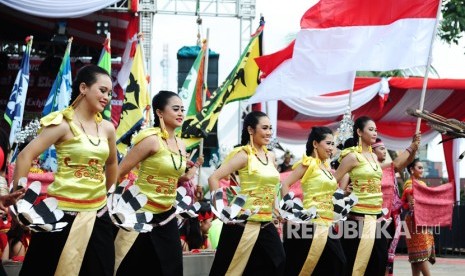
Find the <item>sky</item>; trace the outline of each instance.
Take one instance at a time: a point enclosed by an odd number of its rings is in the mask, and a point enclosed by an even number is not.
[[[184,46],[192,46],[196,45],[198,27],[195,16],[169,15],[156,14],[154,20],[152,59],[151,69],[152,91],[158,91],[162,89],[177,90],[177,51]],[[264,32],[264,54],[272,53],[285,47],[291,39],[290,35],[295,34],[300,28],[300,17],[317,1],[313,0],[256,0],[256,16],[252,23],[253,32],[258,26],[261,13],[264,17],[266,22]],[[220,54],[218,73],[218,84],[221,84],[235,65],[240,55],[240,22],[238,18],[215,17],[203,17],[202,31],[202,37],[206,36],[207,28],[209,33],[209,45],[210,49]],[[465,79],[465,39],[460,39],[460,45],[449,45],[436,39],[433,44],[432,64],[442,78],[460,78]],[[428,159],[435,161],[443,161],[442,149],[436,146],[437,141],[430,144],[428,151]],[[164,77],[161,65],[163,49],[164,45],[168,45],[168,62],[169,66],[167,82],[163,81]],[[220,120],[224,117],[226,113],[231,113],[238,108],[236,104],[229,104],[222,113]],[[295,146],[287,145],[293,152],[303,152],[304,145]],[[462,177],[465,177],[465,161],[462,162]],[[234,117],[229,117],[228,120],[237,121]],[[243,35],[243,39],[247,39],[248,33]],[[164,83],[169,86],[163,87]],[[246,42],[242,42],[244,47]],[[233,133],[233,137],[238,135]],[[465,142],[463,147],[465,151]]]
[[[163,49],[164,45],[168,45],[169,66],[168,87],[163,87],[174,91],[177,87],[177,62],[176,53],[181,47],[196,45],[197,35],[196,16],[170,15],[156,14],[154,19],[152,63],[153,92],[162,89],[163,79],[163,71],[161,65]],[[283,5],[283,0],[256,0],[256,16],[252,24],[252,31],[258,27],[260,14],[264,16],[266,23],[264,33],[264,53],[269,54],[281,49],[287,45],[290,40],[289,35],[295,34],[300,28],[300,19],[304,12],[314,4],[317,0],[290,0],[288,5]],[[210,49],[220,54],[219,63],[219,84],[227,76],[234,66],[240,56],[240,20],[236,18],[218,17],[202,17],[203,21],[202,28],[202,37],[205,37],[207,29],[209,30],[209,45]],[[437,70],[441,78],[465,78],[465,40],[462,38],[460,47],[455,45],[450,46],[438,40],[435,41],[433,49],[433,65]],[[244,34],[243,39],[246,39],[248,34]]]
[[[196,16],[170,15],[156,14],[154,20],[153,43],[154,47],[153,52],[152,78],[154,78],[154,91],[158,91],[163,82],[162,67],[159,65],[162,59],[163,45],[166,44],[169,46],[169,85],[168,89],[175,90],[177,86],[176,74],[177,70],[177,61],[176,54],[179,49],[184,46],[191,46],[196,45],[197,35]],[[286,46],[290,39],[285,36],[297,32],[300,27],[300,16],[316,1],[291,0],[293,4],[283,10],[282,6],[282,1],[274,0],[256,0],[256,16],[252,23],[252,33],[258,27],[259,23],[260,13],[264,16],[266,23],[264,34],[264,54],[271,53]],[[240,44],[240,20],[236,18],[220,17],[202,17],[203,21],[202,26],[202,37],[206,36],[207,27],[209,31],[209,45],[210,49],[220,54],[219,63],[219,82],[220,84],[233,68],[239,57],[241,52],[239,48]],[[249,34],[244,34],[243,39],[246,39]]]

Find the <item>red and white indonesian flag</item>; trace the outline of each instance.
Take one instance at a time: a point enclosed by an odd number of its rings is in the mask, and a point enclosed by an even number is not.
[[[439,4],[439,0],[388,0],[382,1],[374,0],[322,0],[306,11],[301,20],[301,28],[294,42],[285,49],[277,53],[263,57],[262,63],[270,63],[278,66],[274,68],[266,68],[268,75],[258,87],[256,93],[248,102],[251,103],[288,98],[310,97],[336,91],[347,90],[352,88],[356,71],[385,71],[426,65],[434,31]],[[259,65],[261,60],[256,60]]]

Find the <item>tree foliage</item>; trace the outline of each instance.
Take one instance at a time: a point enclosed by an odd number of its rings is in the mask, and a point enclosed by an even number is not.
[[[465,29],[465,0],[445,0],[442,5],[441,9],[443,17],[440,28],[439,33],[440,38],[448,43],[453,43],[458,44],[459,40],[462,36]]]

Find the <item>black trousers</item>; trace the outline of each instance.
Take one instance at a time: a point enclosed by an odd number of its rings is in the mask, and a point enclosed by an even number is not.
[[[140,233],[129,251],[121,263],[119,267],[116,275],[126,276],[129,275],[146,275],[148,270],[149,275],[167,275],[165,276],[183,275],[182,249],[176,217],[164,226],[154,227],[150,233]],[[164,213],[155,215],[152,222],[158,223],[169,217],[175,211],[173,209]]]
[[[381,276],[385,275],[386,268],[388,255],[387,239],[385,235],[382,234],[374,238],[375,239],[373,247],[365,273],[365,275],[376,276],[378,275]],[[352,275],[353,268],[357,253],[358,247],[360,243],[360,239],[358,236],[353,238],[348,238],[343,235],[341,239],[341,244],[347,259],[347,271],[346,275]],[[355,223],[356,227],[355,231],[359,233],[364,229],[359,226],[363,225],[358,221],[348,218],[346,222],[341,223],[342,227],[339,231],[345,231],[342,229],[346,223]],[[377,230],[385,225],[385,221],[377,222]],[[358,213],[357,216],[361,216]]]
[[[276,228],[272,223],[262,223],[263,227],[260,231],[256,242],[253,248],[245,269],[243,275],[284,275],[285,257],[284,249]],[[211,268],[210,275],[225,275],[233,258],[241,237],[245,226],[224,224],[222,228],[218,245],[213,264]]]
[[[69,223],[61,232],[33,232],[30,244],[25,257],[20,274],[21,276],[50,275],[54,275],[64,246],[66,242],[73,222],[76,217],[65,214],[62,220]],[[79,275],[112,276],[113,274],[115,261],[114,240],[113,236],[114,226],[107,214],[96,219],[88,245],[84,256]]]
[[[290,225],[289,223],[285,223],[283,227],[283,244],[286,256],[285,276],[299,275],[307,257],[313,241],[312,234],[315,233],[315,228],[313,224]],[[339,276],[345,274],[347,262],[339,239],[334,237],[338,237],[331,226],[330,231],[335,235],[329,235],[325,246],[312,275],[330,275]],[[298,227],[294,230],[290,230],[290,227]]]

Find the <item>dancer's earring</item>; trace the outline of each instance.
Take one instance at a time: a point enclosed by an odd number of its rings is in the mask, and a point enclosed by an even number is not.
[[[317,149],[318,148],[314,148],[314,151],[315,157],[318,161],[319,159],[319,155]]]
[[[361,136],[359,136],[358,141],[358,151],[361,152],[362,152],[363,149],[362,144],[362,140]]]
[[[161,116],[159,116],[160,125],[160,129],[161,129],[162,136],[164,139],[168,139],[169,137],[169,135],[166,129],[166,128],[163,117]]]
[[[165,130],[166,130],[166,128],[163,117],[161,116],[159,116],[160,126],[160,127],[162,131]]]
[[[103,119],[103,118],[100,112],[99,112],[95,114],[95,119],[97,123],[100,123]]]
[[[85,97],[85,94],[84,93],[80,93],[76,98],[71,105],[74,109],[75,108],[81,99]]]
[[[85,83],[81,83],[79,86],[79,90],[80,92],[78,96],[76,98],[71,104],[71,105],[74,109],[78,104],[80,100],[81,101],[86,95],[83,91],[86,91],[87,87],[87,86]]]
[[[254,148],[253,135],[252,133],[249,133],[249,142],[252,148]]]

